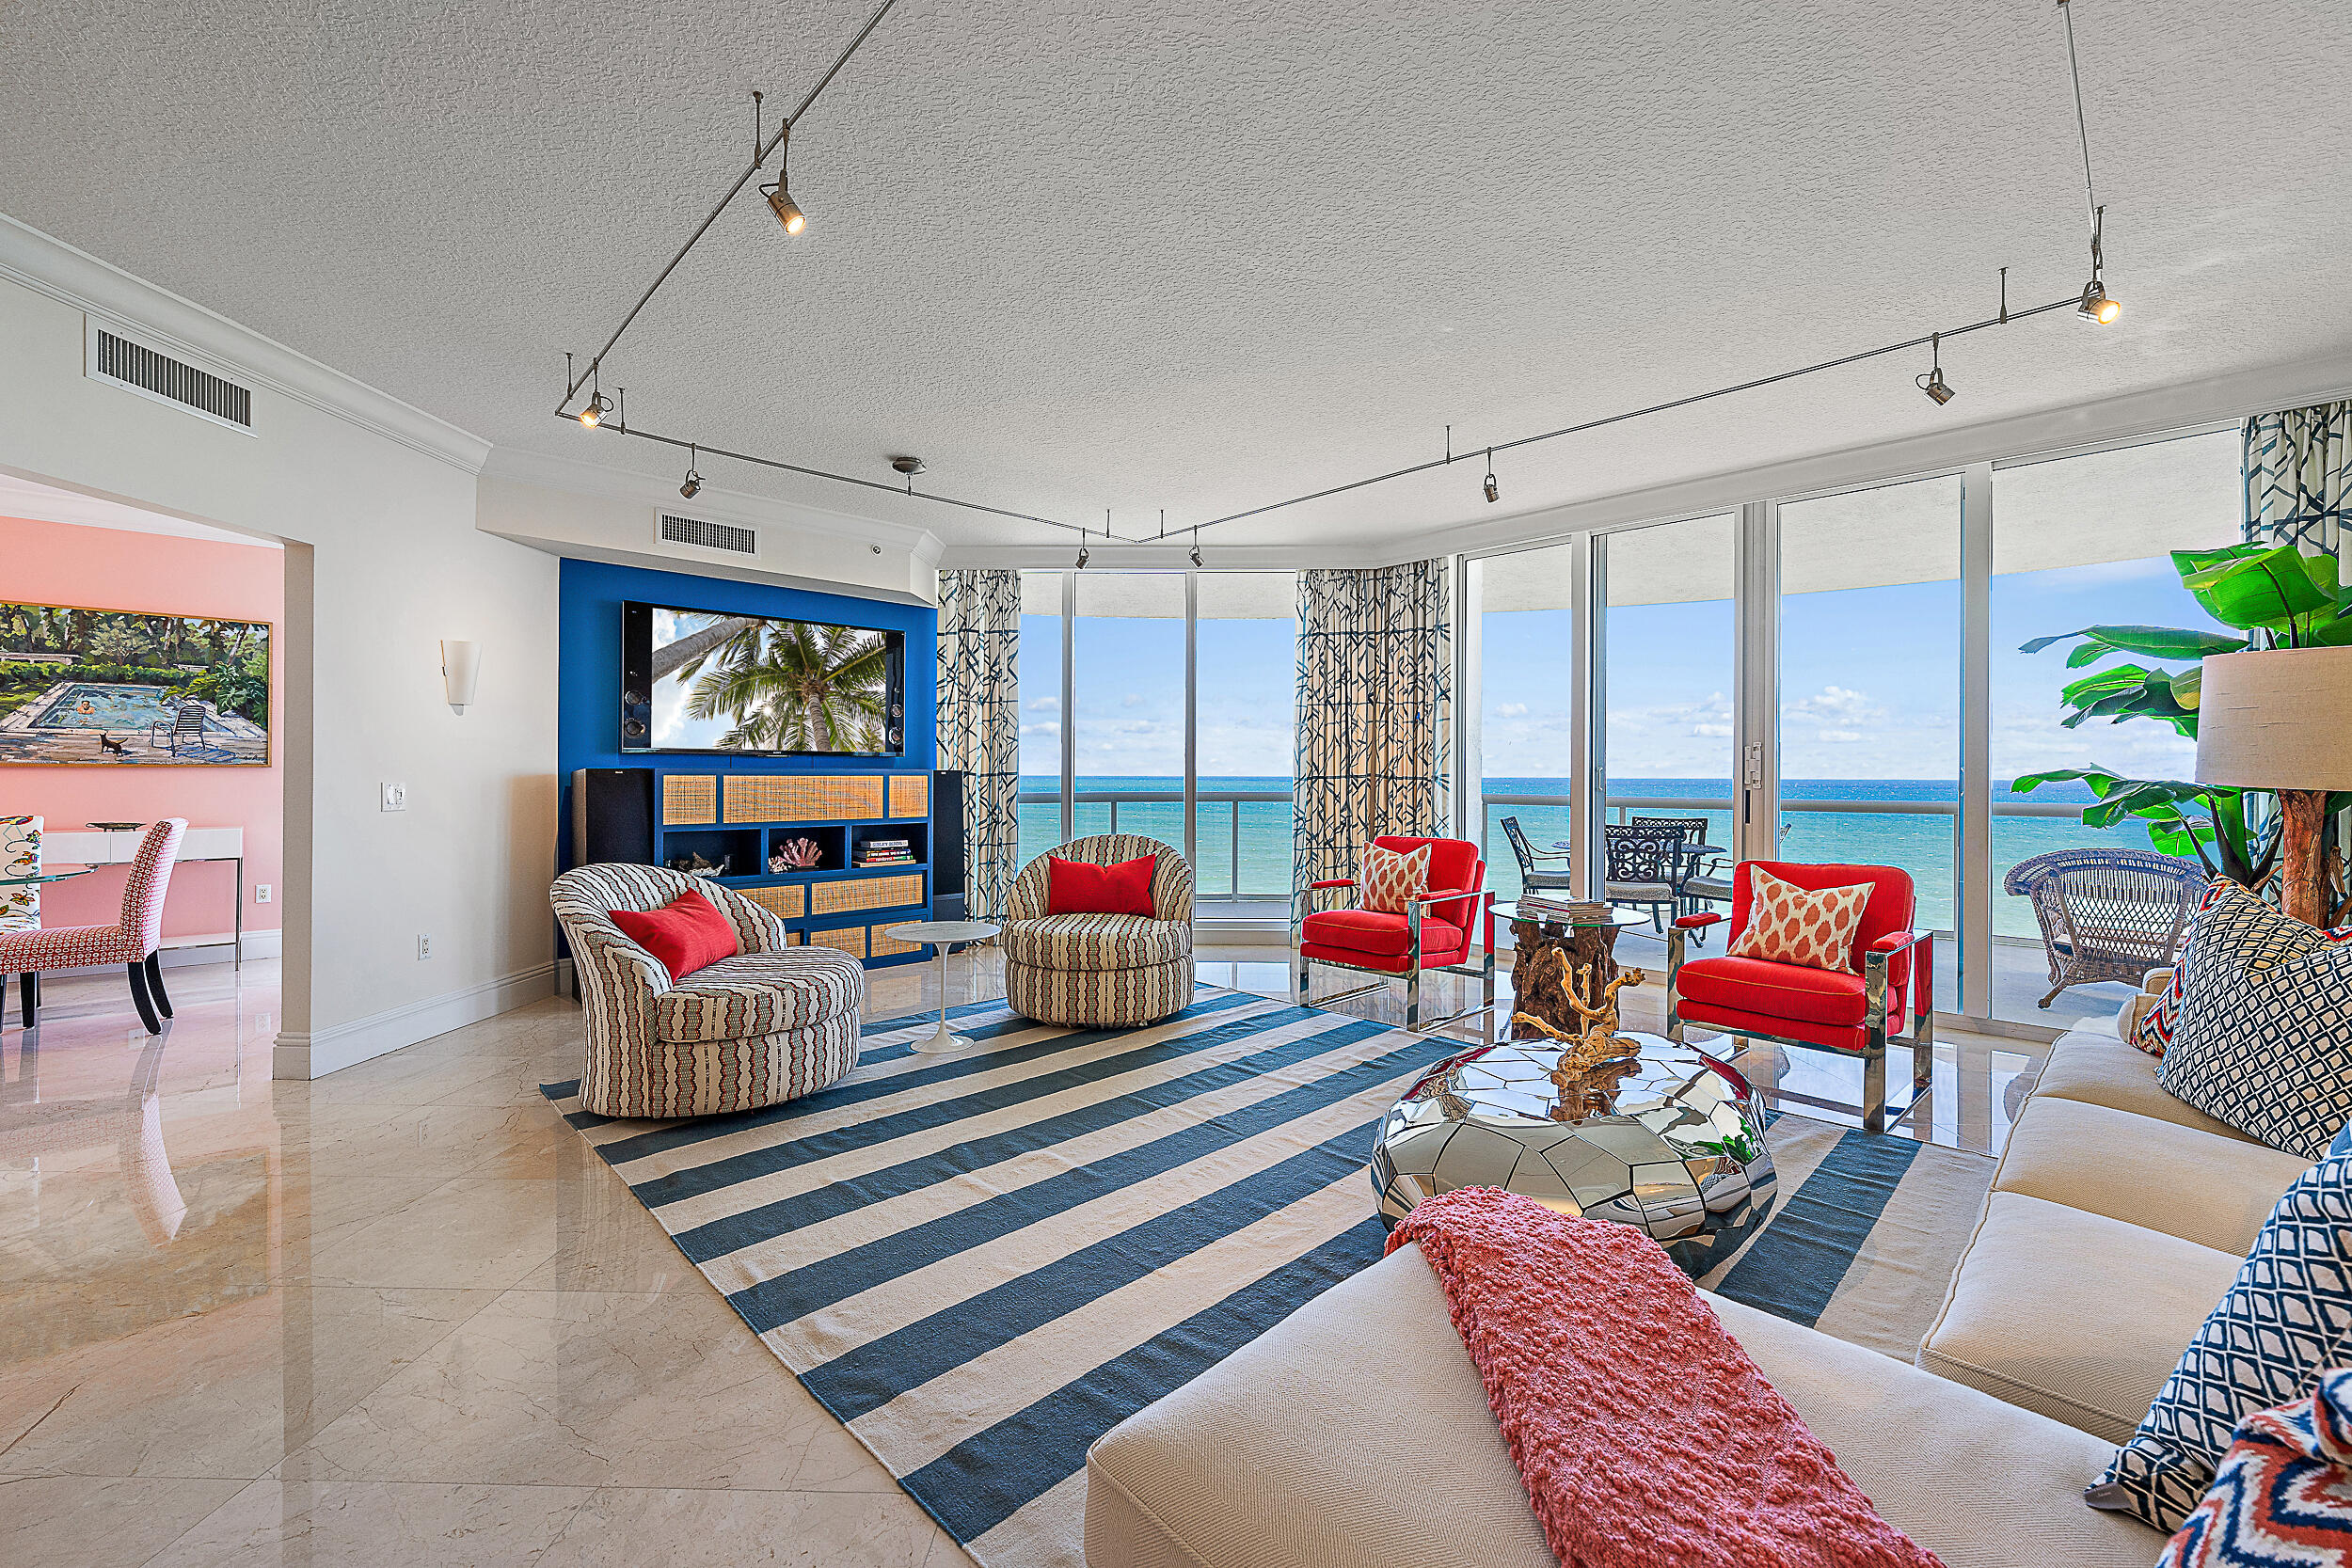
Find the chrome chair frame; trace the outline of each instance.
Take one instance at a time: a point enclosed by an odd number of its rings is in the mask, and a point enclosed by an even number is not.
[[[1932,931],[1890,932],[1867,950],[1864,957],[1865,1006],[1865,1044],[1859,1052],[1783,1036],[1724,1029],[1736,1039],[1759,1039],[1789,1048],[1810,1050],[1863,1061],[1864,1072],[1863,1102],[1857,1105],[1777,1088],[1766,1090],[1776,1098],[1862,1117],[1866,1132],[1884,1132],[1888,1128],[1885,1058],[1889,1044],[1909,1046],[1912,1061],[1911,1093],[1896,1107],[1895,1123],[1899,1125],[1923,1101],[1931,1085],[1933,1053]],[[1680,1014],[1678,974],[1685,958],[1685,933],[1729,919],[1720,911],[1680,917],[1668,935],[1666,1036],[1682,1044],[1685,1025]],[[1912,990],[1908,999],[1916,1018],[1911,1036],[1890,1034],[1887,1016],[1887,972],[1892,958],[1904,952],[1914,952]]]
[[[1328,879],[1311,882],[1293,896],[1291,948],[1295,1000],[1301,1006],[1310,1006],[1310,965],[1320,965],[1379,976],[1375,982],[1320,999],[1327,1004],[1367,995],[1400,978],[1406,983],[1406,1030],[1412,1033],[1427,1032],[1475,1014],[1483,1016],[1490,1028],[1495,1002],[1496,954],[1492,929],[1492,908],[1497,895],[1491,889],[1417,895],[1405,901],[1408,938],[1407,968],[1400,972],[1324,958],[1308,958],[1303,952],[1303,923],[1314,911],[1314,894],[1320,890],[1357,887],[1356,879]],[[1421,1016],[1422,922],[1428,907],[1474,900],[1472,919],[1483,922],[1483,953],[1476,964],[1428,966],[1427,972],[1459,974],[1481,981],[1481,1003],[1445,1017],[1424,1021]],[[1472,931],[1473,946],[1479,943],[1479,934]]]

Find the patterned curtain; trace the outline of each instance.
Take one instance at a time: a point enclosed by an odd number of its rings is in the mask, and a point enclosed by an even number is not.
[[[2257,416],[2247,420],[2243,431],[2246,499],[2244,536],[2248,542],[2299,545],[2306,555],[2328,554],[2336,557],[2339,583],[2352,586],[2352,552],[2344,547],[2352,531],[2352,403],[2336,403]]]
[[[968,867],[967,912],[974,918],[996,918],[1006,909],[1018,867],[1018,653],[1020,612],[1018,573],[1009,569],[966,569],[939,573],[937,737],[940,768],[966,775],[964,807]]]
[[[1356,876],[1362,848],[1374,835],[1442,833],[1448,825],[1453,663],[1449,571],[1445,560],[1436,559],[1375,570],[1310,569],[1298,577],[1294,893],[1317,879]]]

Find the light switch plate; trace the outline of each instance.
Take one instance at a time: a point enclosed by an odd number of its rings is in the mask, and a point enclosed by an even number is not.
[[[405,811],[406,803],[405,784],[387,782],[381,785],[381,810],[388,813]]]

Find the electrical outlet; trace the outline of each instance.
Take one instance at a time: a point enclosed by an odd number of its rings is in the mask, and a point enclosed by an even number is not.
[[[420,934],[417,939],[417,956],[420,960],[429,960],[432,957],[432,937],[426,934]]]
[[[406,803],[405,784],[387,782],[381,784],[381,810],[388,813],[405,811]]]
[[[267,904],[273,901],[273,889],[271,884],[256,884],[254,888],[254,901],[258,904]]]

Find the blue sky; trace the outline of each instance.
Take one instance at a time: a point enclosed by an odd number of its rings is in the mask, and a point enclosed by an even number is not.
[[[1959,585],[1941,582],[1790,595],[1783,604],[1783,772],[1788,778],[1952,779],[1958,768]],[[2061,729],[2057,691],[2069,678],[2062,647],[2029,657],[2015,650],[2029,638],[2103,622],[2197,626],[2210,624],[2162,559],[1995,577],[1993,599],[1992,763],[1995,777],[2095,762],[2140,776],[2187,777],[2195,747],[2148,721]],[[1731,607],[1720,602],[1618,608],[1609,626],[1610,770],[1617,778],[1730,778]],[[1076,626],[1079,774],[1179,776],[1184,752],[1182,620],[1082,618]],[[1204,776],[1287,775],[1291,766],[1294,642],[1289,623],[1206,620],[1200,623],[1200,771]],[[1558,777],[1566,768],[1565,610],[1487,614],[1482,710],[1486,774],[1495,777]],[[1059,624],[1051,617],[1023,617],[1022,772],[1051,777],[1059,771]]]

